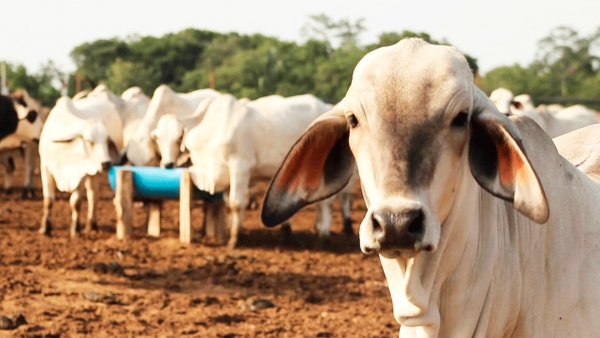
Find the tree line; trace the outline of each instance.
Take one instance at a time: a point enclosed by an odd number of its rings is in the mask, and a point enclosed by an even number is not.
[[[79,71],[87,81],[82,88],[103,82],[117,94],[132,86],[139,86],[149,97],[160,84],[166,84],[179,92],[188,92],[196,89],[210,87],[210,72],[215,73],[215,90],[253,99],[272,94],[286,96],[311,93],[329,102],[335,102],[343,97],[350,83],[352,72],[357,62],[368,52],[379,47],[393,44],[405,37],[418,36],[433,44],[450,44],[447,40],[436,41],[428,33],[407,31],[381,33],[375,43],[364,45],[359,44],[359,36],[365,29],[362,18],[355,21],[344,19],[336,21],[323,14],[311,16],[301,32],[306,39],[304,43],[285,41],[259,34],[247,35],[235,33],[221,33],[191,28],[159,37],[145,36],[104,39],[84,43],[74,48],[70,54]],[[596,89],[600,86],[599,60],[595,53],[599,40],[600,32],[582,38],[575,30],[560,26],[539,42],[538,54],[534,62],[527,66],[515,65],[495,68],[481,78],[480,86],[488,93],[500,86],[507,87],[517,94],[530,93],[533,98],[555,96],[600,97]],[[56,87],[57,79],[62,80],[65,74],[50,61],[37,73],[30,75],[22,64],[8,64],[9,89],[25,88],[45,105],[52,106],[61,93]],[[478,72],[477,61],[473,56],[465,55],[474,74]],[[75,74],[69,76],[68,92],[71,97],[75,92]]]

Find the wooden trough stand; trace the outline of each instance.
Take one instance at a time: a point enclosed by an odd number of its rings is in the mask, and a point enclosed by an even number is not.
[[[192,238],[191,217],[192,198],[196,197],[204,200],[204,212],[205,216],[202,228],[203,234],[211,237],[215,237],[222,242],[226,240],[225,229],[224,201],[221,194],[211,195],[196,188],[192,182],[190,173],[186,168],[164,169],[153,167],[114,166],[109,172],[109,182],[115,193],[114,205],[116,209],[117,219],[116,231],[118,240],[132,235],[133,214],[132,209],[134,200],[143,201],[149,204],[148,225],[147,229],[148,235],[156,237],[160,236],[161,207],[164,199],[179,199],[180,217],[179,223],[180,233],[180,242],[185,243],[191,243]]]

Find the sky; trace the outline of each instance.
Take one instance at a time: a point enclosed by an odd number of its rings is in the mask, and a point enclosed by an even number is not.
[[[245,34],[259,33],[288,41],[304,42],[300,30],[309,20],[309,15],[324,13],[335,20],[346,18],[354,21],[363,17],[366,30],[360,37],[361,44],[375,43],[380,33],[408,30],[428,33],[435,40],[444,39],[464,52],[476,58],[483,74],[496,67],[518,63],[525,66],[534,60],[538,42],[558,26],[569,26],[585,36],[594,33],[600,26],[600,0],[456,0],[452,1],[430,0],[371,0],[367,1],[347,0],[232,0],[194,1],[172,0],[153,1],[125,0],[82,1],[64,0],[41,1],[37,0],[0,0],[1,17],[0,24],[0,60],[24,64],[30,72],[37,72],[42,64],[51,59],[63,70],[72,72],[76,68],[69,56],[74,47],[86,42],[115,37],[124,38],[130,35],[159,36],[189,28],[204,29],[223,33],[234,32]]]

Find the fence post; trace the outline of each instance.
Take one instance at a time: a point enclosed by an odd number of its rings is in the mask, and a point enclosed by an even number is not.
[[[190,172],[186,170],[182,172],[180,184],[180,219],[179,223],[180,229],[180,242],[188,244],[191,243],[192,236],[191,221],[192,186],[191,177]]]
[[[132,223],[133,219],[132,216],[133,194],[133,183],[132,172],[129,170],[116,170],[116,189],[114,201],[117,217],[116,234],[118,239],[124,239],[132,234]]]
[[[148,235],[155,237],[160,237],[161,219],[161,215],[162,201],[149,201],[148,219],[147,230]]]

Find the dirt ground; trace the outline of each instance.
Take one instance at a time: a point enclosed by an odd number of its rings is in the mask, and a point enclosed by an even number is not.
[[[70,240],[68,228],[70,213],[67,194],[60,194],[53,211],[54,236],[48,237],[37,234],[42,212],[40,181],[38,175],[35,179],[36,197],[32,200],[22,200],[18,191],[9,195],[0,191],[0,315],[11,317],[20,312],[28,322],[12,330],[0,330],[0,337],[338,337],[398,337],[399,326],[393,318],[391,300],[378,257],[360,253],[357,237],[343,236],[339,207],[336,202],[330,249],[326,251],[313,251],[316,238],[314,228],[315,210],[310,206],[291,219],[295,242],[283,244],[278,229],[267,229],[260,223],[258,210],[247,211],[239,249],[230,250],[198,235],[203,216],[200,201],[196,202],[192,213],[195,235],[192,245],[181,245],[178,240],[178,206],[176,201],[168,201],[163,205],[162,232],[159,239],[145,236],[146,209],[139,204],[134,211],[134,237],[125,241],[115,239],[115,211],[111,201],[114,195],[103,176],[98,215],[99,231]],[[355,187],[353,215],[355,233],[366,210],[359,189]],[[19,187],[23,179],[22,159],[16,159],[17,172],[14,182]],[[81,218],[83,224],[88,206],[83,202]],[[267,184],[256,186],[261,198]]]

